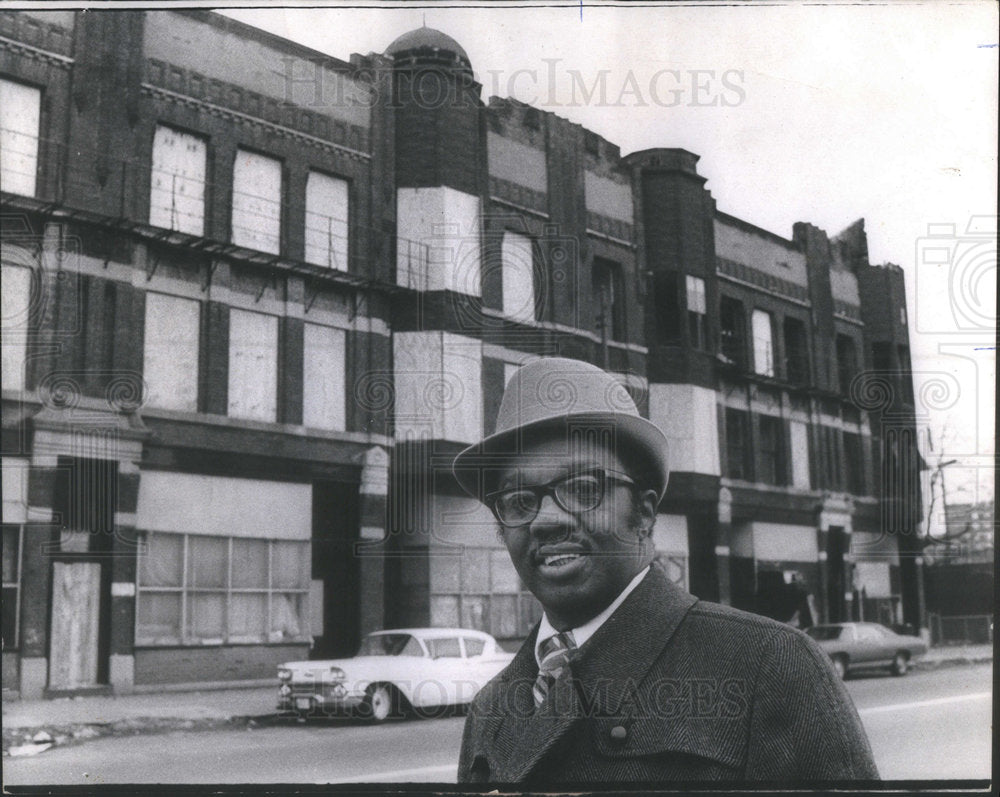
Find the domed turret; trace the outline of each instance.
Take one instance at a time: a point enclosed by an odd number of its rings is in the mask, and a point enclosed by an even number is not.
[[[471,71],[471,62],[466,52],[453,38],[438,30],[424,26],[399,36],[387,47],[385,54],[393,57],[397,65],[409,63],[416,65],[435,65]]]
[[[481,86],[476,82],[469,58],[465,51],[453,38],[438,30],[424,26],[401,35],[387,47],[385,54],[393,59],[393,105],[395,116],[395,151],[397,162],[396,180],[398,189],[447,187],[474,197],[480,196],[485,189],[479,182],[483,157],[484,132],[481,128]]]

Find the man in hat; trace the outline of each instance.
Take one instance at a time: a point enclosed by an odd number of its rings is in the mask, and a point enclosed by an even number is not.
[[[870,748],[853,704],[822,651],[805,635],[779,622],[697,599],[673,584],[655,561],[652,530],[668,477],[666,439],[655,425],[641,418],[630,396],[614,378],[589,363],[550,357],[527,364],[514,373],[501,401],[496,433],[457,455],[453,469],[461,487],[490,507],[518,575],[541,603],[545,613],[509,666],[477,695],[466,720],[458,771],[459,782],[503,782],[529,784],[703,780],[835,781],[878,778]]]

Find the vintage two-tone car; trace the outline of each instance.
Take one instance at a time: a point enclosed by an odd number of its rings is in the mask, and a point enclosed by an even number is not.
[[[373,632],[363,639],[358,654],[352,658],[287,662],[278,666],[279,691],[278,710],[285,712],[294,712],[301,717],[351,713],[376,722],[410,712],[426,715],[441,707],[468,705],[482,687],[508,664],[514,655],[504,651],[491,635],[474,630],[457,628],[407,628]]]
[[[878,668],[888,668],[892,674],[899,676],[905,675],[913,661],[927,652],[927,645],[918,637],[901,635],[880,624],[864,622],[847,622],[834,624],[818,625],[806,629],[806,633],[814,639],[831,659],[836,672],[842,679],[849,671]]]

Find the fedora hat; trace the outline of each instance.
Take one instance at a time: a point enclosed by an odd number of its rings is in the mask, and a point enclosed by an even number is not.
[[[495,432],[458,453],[453,464],[453,472],[460,486],[471,496],[482,500],[486,472],[497,472],[542,432],[564,432],[569,436],[573,431],[594,428],[610,431],[614,445],[619,452],[642,457],[648,464],[651,488],[656,490],[659,501],[665,493],[669,471],[667,440],[660,428],[641,416],[630,394],[617,379],[596,366],[577,360],[553,357],[535,360],[517,369],[507,385],[500,404]]]

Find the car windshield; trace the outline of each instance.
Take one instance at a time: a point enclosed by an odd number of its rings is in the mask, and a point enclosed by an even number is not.
[[[358,656],[424,656],[423,650],[416,638],[409,634],[393,634],[373,634],[363,639]]]
[[[842,626],[814,626],[806,629],[806,633],[813,638],[820,641],[834,640],[839,639],[843,630]]]

